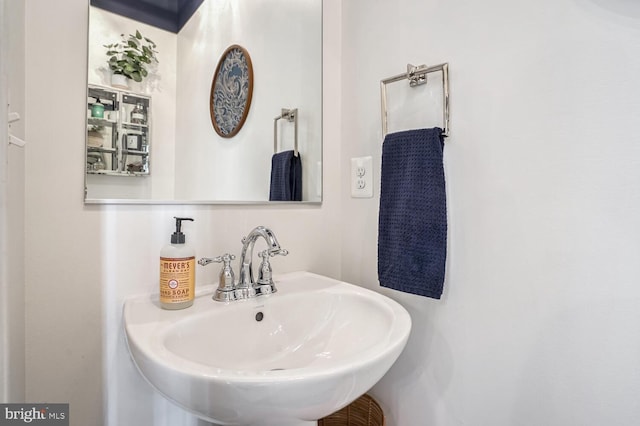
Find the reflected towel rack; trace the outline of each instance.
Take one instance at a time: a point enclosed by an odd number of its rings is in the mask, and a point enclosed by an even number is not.
[[[381,96],[381,101],[382,129],[383,137],[387,135],[388,130],[387,121],[387,104],[386,85],[395,82],[407,79],[411,87],[415,87],[427,83],[427,74],[440,71],[442,72],[443,97],[443,136],[449,136],[450,129],[449,122],[450,117],[449,112],[449,90],[448,63],[443,63],[438,65],[432,66],[421,65],[415,66],[407,63],[407,72],[381,80],[380,84]]]
[[[289,122],[294,122],[294,154],[297,158],[298,154],[298,109],[285,109],[283,108],[280,115],[274,118],[274,153],[278,152],[277,146],[278,136],[277,138],[278,128],[278,120],[285,119]]]

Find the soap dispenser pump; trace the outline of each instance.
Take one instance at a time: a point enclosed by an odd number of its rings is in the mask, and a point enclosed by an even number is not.
[[[186,239],[185,235],[182,231],[182,221],[193,221],[193,218],[174,217],[176,229],[170,238],[170,243],[162,248],[160,252],[160,304],[162,308],[167,309],[174,310],[186,308],[193,304],[195,293],[195,250],[186,244]]]

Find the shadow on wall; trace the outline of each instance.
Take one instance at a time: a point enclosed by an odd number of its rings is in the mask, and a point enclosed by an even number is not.
[[[597,9],[593,14],[599,19],[603,18],[602,10],[609,13],[612,18],[616,19],[618,25],[625,22],[636,24],[633,26],[637,29],[637,22],[632,22],[640,19],[640,2],[632,0],[575,0],[576,3],[583,7],[584,11],[590,11],[597,7]]]
[[[438,414],[436,408],[443,399],[441,394],[445,392],[449,386],[453,371],[453,358],[450,346],[443,335],[437,331],[435,324],[439,301],[417,296],[407,295],[381,288],[381,292],[402,304],[408,311],[412,319],[412,328],[407,345],[397,361],[390,370],[373,389],[371,393],[381,404],[389,425],[424,425],[437,424]],[[404,411],[403,406],[420,407],[421,417],[416,419],[414,409]],[[431,309],[425,309],[426,304],[433,305]],[[446,411],[456,413],[454,409]]]
[[[575,300],[571,302],[573,306],[559,310],[542,324],[528,351],[528,355],[522,366],[517,395],[511,408],[511,424],[522,424],[522,418],[528,418],[527,424],[564,425],[635,425],[640,414],[640,405],[637,400],[637,392],[628,392],[640,382],[640,370],[628,368],[637,365],[640,349],[637,332],[640,318],[636,300],[620,296],[593,300]]]

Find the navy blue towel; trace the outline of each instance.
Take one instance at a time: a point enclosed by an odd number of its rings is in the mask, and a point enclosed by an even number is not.
[[[446,199],[443,160],[443,137],[441,128],[411,130],[388,134],[383,142],[378,240],[378,275],[381,286],[418,295],[439,299],[442,294],[445,272],[447,227],[446,212]]]
[[[289,150],[274,154],[272,158],[271,179],[269,201],[302,201],[302,165],[300,155],[296,156],[293,150]]]

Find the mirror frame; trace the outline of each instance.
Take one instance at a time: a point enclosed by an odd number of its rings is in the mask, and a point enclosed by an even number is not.
[[[87,174],[84,168],[83,191],[83,204],[88,206],[95,205],[206,205],[239,206],[280,207],[290,208],[294,207],[311,208],[323,205],[325,191],[324,178],[325,159],[324,152],[324,105],[325,101],[324,86],[324,64],[325,60],[324,43],[324,0],[318,0],[320,4],[320,103],[319,114],[320,118],[319,135],[320,146],[319,150],[320,166],[317,186],[320,192],[319,199],[311,201],[280,201],[258,200],[224,200],[202,199],[154,199],[148,198],[144,199],[124,198],[87,198]],[[82,126],[85,137],[82,145],[83,155],[86,161],[87,146],[86,123],[89,116],[87,112]],[[90,26],[90,17],[91,3],[87,7],[87,17],[88,29]],[[84,83],[88,90],[89,76],[87,72]],[[244,118],[245,120],[249,112],[247,108]],[[221,61],[226,56],[221,55]],[[91,48],[87,44],[87,51]]]

